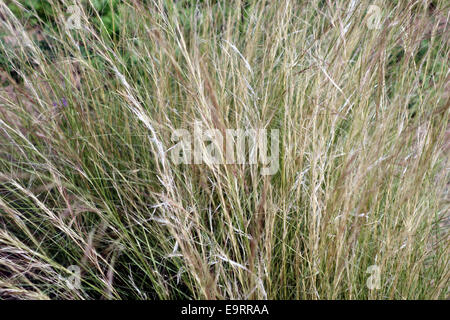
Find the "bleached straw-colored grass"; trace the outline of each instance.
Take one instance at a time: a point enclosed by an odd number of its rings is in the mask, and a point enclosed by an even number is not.
[[[90,1],[75,1],[83,7],[82,30],[68,30],[61,19],[43,33],[51,48],[46,51],[28,34],[25,23],[15,17],[0,0],[0,31],[18,41],[0,43],[0,54],[15,72],[3,73],[10,87],[0,92],[0,298],[31,299],[89,299],[93,298],[126,299],[439,299],[448,298],[449,246],[446,220],[448,216],[449,88],[448,8],[445,1],[293,1],[183,1],[135,1],[120,4],[119,32],[113,36],[90,23]],[[177,129],[191,130],[198,120],[206,128],[278,129],[280,133],[279,169],[275,175],[261,176],[260,165],[175,165],[170,161],[171,135]],[[377,4],[381,10],[380,29],[368,28],[368,5]],[[73,264],[81,269],[81,287],[73,289],[66,280]],[[55,17],[63,16],[69,1],[54,2]],[[373,265],[380,275],[379,289],[369,289],[367,283],[374,280]]]

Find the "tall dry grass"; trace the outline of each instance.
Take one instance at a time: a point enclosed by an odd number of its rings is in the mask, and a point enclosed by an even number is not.
[[[4,2],[0,1],[0,31],[15,41],[1,41],[1,56],[12,68],[2,74],[9,86],[0,90],[0,298],[28,299],[179,299],[442,299],[448,297],[449,266],[448,222],[449,82],[448,4],[444,1],[271,1],[131,1],[119,5],[119,32],[112,35],[91,21],[96,15],[88,1],[76,1],[83,9],[82,30],[66,30],[63,19],[57,18],[52,28],[41,23],[46,50],[31,36],[25,22],[13,15]],[[197,120],[206,128],[260,128],[280,130],[279,172],[271,176],[261,176],[260,165],[174,165],[170,160],[171,133],[178,128],[192,131]],[[379,5],[382,16],[379,30],[368,28],[368,5]],[[66,280],[70,265],[81,267],[81,288],[71,288]],[[368,289],[367,282],[373,265],[380,269],[380,289]],[[64,17],[69,1],[54,1],[54,17]]]

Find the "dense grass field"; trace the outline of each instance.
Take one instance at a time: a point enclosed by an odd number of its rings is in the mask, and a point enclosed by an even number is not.
[[[450,134],[449,1],[239,0],[170,1],[163,0],[0,1],[0,299],[449,299],[449,168]],[[194,133],[197,127],[223,134],[228,130],[264,130],[278,133],[267,140],[274,170],[263,175],[264,161],[228,163],[219,151],[217,162],[175,162],[174,155],[180,144],[174,132]],[[231,149],[212,140],[197,145],[201,153]],[[248,147],[235,152],[247,160],[258,153],[249,136]]]

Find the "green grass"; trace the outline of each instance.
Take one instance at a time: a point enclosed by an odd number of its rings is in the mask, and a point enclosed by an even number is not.
[[[68,1],[58,1],[50,8],[32,9],[13,1],[0,1],[0,69],[4,87],[0,89],[0,299],[447,299],[449,276],[448,207],[449,155],[448,8],[445,1],[379,2],[382,14],[380,30],[367,28],[368,1],[356,1],[352,12],[348,1],[136,1],[108,1],[82,1],[82,30],[67,30],[64,25]],[[206,128],[263,128],[280,130],[279,170],[272,176],[261,176],[261,165],[175,165],[170,158],[172,131],[183,128],[192,132],[197,120]],[[66,280],[73,264],[81,269],[81,288],[72,289]],[[380,289],[368,289],[369,269],[373,264],[380,268]],[[43,30],[38,40],[31,28]]]

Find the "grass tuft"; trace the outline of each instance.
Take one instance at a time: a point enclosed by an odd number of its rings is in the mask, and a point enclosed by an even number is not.
[[[448,299],[449,267],[448,212],[449,152],[449,13],[447,1],[291,1],[221,1],[127,1],[75,1],[81,12],[81,29],[66,29],[68,1],[54,1],[53,7],[29,7],[18,1],[0,1],[0,299]],[[192,133],[197,122],[205,129],[279,129],[279,170],[273,175],[260,175],[261,165],[174,164],[170,157],[173,130],[185,129]],[[372,28],[373,17],[369,4],[380,8],[379,24]],[[80,271],[80,286],[73,281],[75,267]],[[378,289],[370,288],[379,274]]]

